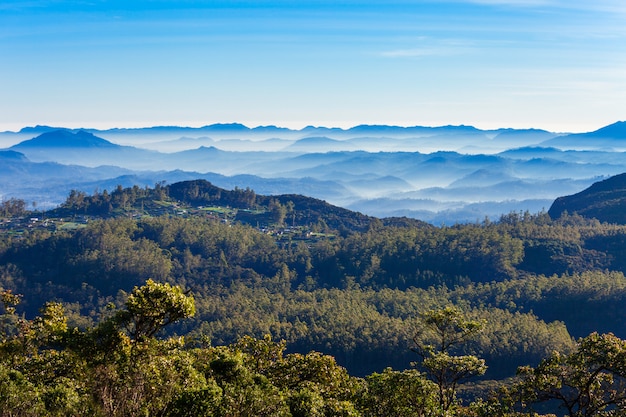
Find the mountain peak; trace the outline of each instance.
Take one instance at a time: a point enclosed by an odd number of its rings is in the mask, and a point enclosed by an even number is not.
[[[596,149],[600,148],[613,149],[624,149],[626,138],[626,121],[619,121],[594,131],[585,133],[578,133],[555,137],[541,143],[542,146],[554,146],[563,149]]]
[[[119,146],[83,130],[74,133],[70,130],[60,129],[44,133],[32,139],[24,141],[12,147],[12,149],[49,147],[56,148],[111,148]]]
[[[590,136],[599,136],[617,138],[626,138],[626,121],[619,121],[617,122],[599,129],[595,131],[588,134]]]
[[[240,123],[218,123],[214,124],[208,125],[201,128],[202,130],[215,131],[229,131],[242,132],[251,130],[250,128]]]
[[[35,126],[31,126],[20,129],[19,133],[32,134],[39,134],[53,131],[58,130],[67,130],[67,129],[60,127],[55,127],[44,125],[37,125]]]
[[[0,153],[0,160],[4,160],[23,161],[28,161],[28,160],[24,154],[22,153],[10,150],[1,150]]]

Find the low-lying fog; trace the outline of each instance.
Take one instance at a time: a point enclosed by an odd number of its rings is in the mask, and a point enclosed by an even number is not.
[[[601,179],[626,171],[623,138],[618,137],[624,126],[619,123],[589,134],[566,135],[531,129],[485,131],[466,126],[400,128],[385,126],[360,126],[347,130],[309,127],[298,131],[272,127],[247,128],[241,125],[214,125],[196,129],[169,127],[158,128],[73,131],[73,135],[55,135],[56,129],[43,127],[26,129],[18,133],[0,133],[0,145],[6,149],[0,152],[0,193],[3,198],[17,197],[36,202],[39,208],[61,203],[72,188],[88,192],[130,185],[151,186],[160,181],[174,182],[187,179],[204,178],[223,188],[250,187],[260,194],[298,193],[326,200],[331,203],[376,216],[409,216],[437,223],[448,223],[493,219],[512,211],[546,211],[556,197],[576,193]],[[612,137],[602,134],[610,127]],[[15,151],[25,156],[16,158]]]

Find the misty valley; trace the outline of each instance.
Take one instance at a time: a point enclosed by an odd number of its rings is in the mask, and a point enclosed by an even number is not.
[[[540,212],[548,209],[555,197],[575,193],[604,178],[626,171],[626,124],[618,122],[593,132],[582,134],[560,134],[534,129],[523,130],[505,129],[486,131],[467,126],[424,127],[360,126],[349,129],[310,127],[294,130],[270,126],[251,128],[237,124],[219,124],[198,128],[158,127],[141,129],[75,130],[35,127],[0,134],[1,160],[0,192],[5,200],[14,196],[48,209],[59,205],[72,188],[89,193],[122,185],[154,186],[157,182],[174,182],[201,178],[227,189],[250,187],[260,194],[271,195],[297,193],[325,200],[333,204],[378,217],[403,216],[421,219],[437,225],[497,219],[501,214],[516,211]]]

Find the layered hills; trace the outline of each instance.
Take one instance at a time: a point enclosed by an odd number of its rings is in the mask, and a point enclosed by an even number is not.
[[[494,219],[511,210],[537,212],[548,208],[557,197],[578,192],[597,181],[626,171],[626,160],[620,147],[624,137],[624,121],[593,132],[573,135],[557,134],[538,129],[512,129],[482,130],[471,126],[409,127],[365,125],[344,129],[311,126],[298,130],[267,126],[249,128],[240,124],[218,124],[195,128],[167,126],[141,129],[64,129],[40,126],[0,134],[0,143],[12,143],[0,157],[7,161],[11,152],[19,152],[19,159],[12,159],[0,181],[1,198],[18,197],[49,207],[60,204],[71,188],[90,193],[98,189],[111,189],[118,184],[125,186],[151,186],[160,181],[173,182],[191,179],[206,179],[224,188],[250,187],[262,194],[303,194],[374,216],[410,216],[437,224],[474,221],[487,217]],[[76,174],[79,167],[90,174]],[[25,178],[18,173],[30,171]]]

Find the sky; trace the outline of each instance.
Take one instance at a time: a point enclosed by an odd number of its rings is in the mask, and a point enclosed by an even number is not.
[[[365,0],[285,0],[273,1],[131,0],[0,0],[0,131],[17,130],[25,126],[43,125],[99,128],[177,125],[197,127],[215,123],[242,123],[250,127],[270,125],[300,129],[308,125],[347,128],[364,123],[409,126],[471,125],[483,129],[512,128],[538,128],[559,132],[586,132],[626,119],[626,3],[622,0]]]

